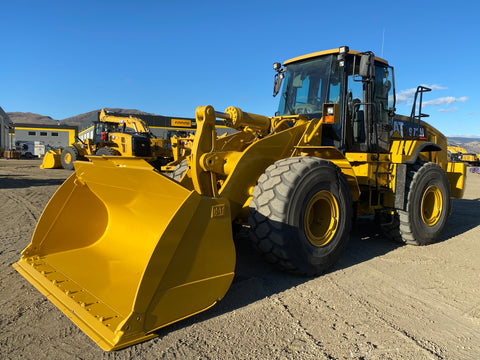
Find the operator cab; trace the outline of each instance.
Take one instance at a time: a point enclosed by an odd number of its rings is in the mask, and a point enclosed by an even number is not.
[[[109,141],[109,134],[111,133],[118,132],[118,124],[114,123],[106,122],[94,121],[94,131],[93,140],[95,144],[100,143],[104,143]]]
[[[274,68],[277,72],[275,79],[274,96],[278,93],[283,82],[277,115],[305,115],[311,119],[322,117],[323,104],[330,103],[338,104],[340,109],[340,122],[333,124],[325,124],[322,133],[322,145],[329,146],[334,146],[344,152],[388,152],[395,108],[395,97],[393,75],[393,69],[385,60],[375,57],[372,52],[362,53],[351,51],[346,46],[339,49],[325,51],[303,56],[287,61],[282,69],[279,63],[274,63]]]

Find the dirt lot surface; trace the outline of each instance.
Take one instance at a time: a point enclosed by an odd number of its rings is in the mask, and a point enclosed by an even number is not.
[[[208,311],[161,330],[157,338],[116,352],[104,352],[19,274],[11,266],[29,242],[36,223],[47,202],[57,188],[71,172],[64,170],[40,170],[40,160],[8,160],[0,159],[0,359],[264,359],[480,359],[480,175],[469,173],[465,198],[453,201],[453,212],[441,241],[426,247],[402,246],[382,238],[371,221],[362,220],[355,225],[349,245],[337,265],[326,275],[316,278],[301,278],[284,274],[270,267],[251,249],[247,237],[243,235],[236,239],[237,251],[237,276],[224,299]]]

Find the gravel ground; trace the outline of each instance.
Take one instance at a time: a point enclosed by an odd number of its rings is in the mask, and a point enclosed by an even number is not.
[[[40,160],[8,160],[0,159],[0,359],[7,359],[305,359],[480,359],[480,174],[468,173],[465,198],[453,200],[453,209],[443,236],[438,243],[424,247],[402,246],[384,239],[370,220],[360,220],[354,227],[348,247],[335,267],[327,274],[317,278],[302,278],[284,274],[266,264],[251,248],[244,232],[235,240],[237,248],[237,275],[225,298],[217,305],[205,312],[160,330],[158,338],[115,352],[104,352],[31,285],[11,267],[29,242],[36,223],[49,198],[71,172],[64,170],[40,170]]]

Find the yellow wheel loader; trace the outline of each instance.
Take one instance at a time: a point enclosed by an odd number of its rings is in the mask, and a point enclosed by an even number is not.
[[[179,165],[172,178],[167,177],[142,159],[131,157],[89,157],[91,162],[75,162],[75,171],[56,192],[42,214],[31,241],[14,267],[105,350],[115,350],[155,337],[158,329],[207,309],[223,298],[234,278],[235,252],[232,231],[233,223],[248,224],[253,245],[269,261],[288,272],[310,276],[324,273],[336,262],[348,242],[352,219],[356,216],[375,215],[389,237],[409,244],[424,245],[436,241],[441,235],[450,211],[451,197],[462,197],[465,178],[465,164],[448,162],[446,137],[422,119],[421,105],[425,87],[418,87],[411,116],[395,115],[395,91],[393,67],[370,52],[358,52],[342,47],[303,56],[275,65],[274,96],[281,91],[279,110],[273,118],[249,113],[233,107],[217,113],[212,106],[199,106],[196,111],[197,129],[189,157]],[[214,128],[217,117],[239,132],[219,138]],[[82,231],[73,227],[80,213],[82,217]]]
[[[45,155],[41,168],[57,168],[74,169],[73,161],[82,160],[87,160],[88,155],[126,156],[145,157],[152,161],[158,160],[160,166],[164,165],[173,160],[172,152],[169,146],[169,140],[155,138],[144,121],[134,115],[118,113],[102,109],[99,114],[98,121],[94,121],[94,132],[93,139],[80,140],[61,151],[49,151]]]

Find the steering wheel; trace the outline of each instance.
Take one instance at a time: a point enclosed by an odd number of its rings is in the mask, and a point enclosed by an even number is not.
[[[298,104],[300,105],[296,105],[293,109],[295,114],[310,114],[319,112],[318,110],[318,106],[313,104]]]

